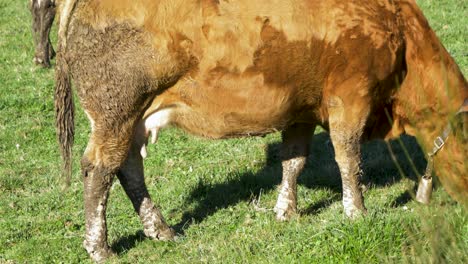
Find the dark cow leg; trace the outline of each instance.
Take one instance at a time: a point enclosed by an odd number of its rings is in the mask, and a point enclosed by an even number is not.
[[[295,124],[282,132],[282,149],[281,153],[282,159],[282,167],[283,173],[282,178],[282,182],[279,188],[279,194],[277,202],[274,209],[277,220],[282,221],[288,220],[296,212],[297,206],[297,178],[302,171],[305,165],[309,150],[309,141],[314,132],[315,125],[305,124]]]
[[[56,53],[54,49],[51,41],[49,37],[48,39],[48,43],[47,41],[48,49],[48,53],[49,59],[53,59],[56,55]]]
[[[88,253],[93,260],[100,263],[113,254],[110,249],[107,243],[106,209],[109,192],[114,176],[125,160],[130,144],[131,133],[127,133],[131,129],[119,129],[118,136],[108,132],[93,131],[86,150],[81,162],[84,185],[84,197],[86,228],[85,240],[83,244]]]
[[[335,159],[339,167],[342,179],[343,199],[344,212],[348,217],[353,218],[361,214],[366,213],[362,193],[360,186],[361,171],[360,166],[360,139],[368,112],[367,108],[368,104],[354,104],[350,101],[344,102],[339,96],[331,96],[328,103],[330,134],[333,144],[335,152]]]
[[[32,16],[32,31],[34,39],[35,49],[35,55],[33,60],[35,63],[44,67],[50,67],[50,61],[55,55],[49,36],[50,32],[56,12],[55,1],[47,0],[40,1],[32,0],[30,3],[30,8]]]
[[[132,202],[135,210],[139,215],[144,227],[144,231],[145,235],[153,239],[162,240],[172,240],[174,237],[174,232],[166,223],[159,209],[153,204],[145,184],[144,177],[143,157],[140,154],[141,147],[146,139],[142,135],[142,131],[139,131],[130,149],[129,154],[124,164],[117,175],[126,193]]]

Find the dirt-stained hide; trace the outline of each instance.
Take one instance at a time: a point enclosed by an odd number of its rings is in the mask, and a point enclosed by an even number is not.
[[[175,235],[151,200],[144,182],[143,165],[148,139],[155,143],[159,129],[172,125],[196,135],[211,138],[223,138],[259,135],[282,130],[283,177],[275,210],[277,220],[287,220],[296,210],[296,180],[305,163],[310,139],[316,126],[320,125],[329,130],[342,179],[344,213],[352,218],[366,213],[360,182],[360,140],[377,137],[388,138],[406,132],[417,136],[424,150],[432,149],[433,141],[447,123],[454,120],[455,113],[467,97],[468,84],[457,66],[437,38],[413,0],[362,0],[300,1],[149,0],[68,0],[63,3],[59,31],[59,51],[57,61],[56,107],[58,134],[65,163],[69,165],[73,138],[73,106],[71,94],[71,82],[75,86],[80,102],[90,121],[92,130],[82,161],[86,220],[85,248],[95,261],[102,261],[112,253],[107,245],[106,204],[112,180],[116,174],[143,222],[145,235],[155,239],[170,239]],[[466,202],[468,197],[468,179],[466,173],[466,144],[457,144],[460,134],[454,128],[453,135],[435,161],[441,181],[455,199]]]

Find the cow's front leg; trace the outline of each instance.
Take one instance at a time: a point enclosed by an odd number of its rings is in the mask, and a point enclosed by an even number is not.
[[[144,179],[144,174],[143,159],[140,153],[142,147],[146,140],[141,130],[144,128],[139,127],[135,138],[126,160],[124,164],[117,175],[126,193],[132,202],[135,210],[143,223],[145,235],[153,239],[162,240],[172,240],[175,234],[173,230],[167,225],[159,209],[152,201],[148,192]]]
[[[368,104],[353,104],[353,102],[344,102],[339,96],[331,96],[328,102],[330,133],[335,152],[335,159],[339,167],[342,179],[343,199],[343,204],[345,213],[348,217],[353,218],[366,212],[360,184],[361,176],[362,171],[360,167],[360,139],[368,112],[367,108]]]
[[[302,171],[305,165],[309,150],[309,141],[314,130],[315,126],[308,124],[295,124],[285,130],[282,134],[282,148],[281,152],[282,162],[282,181],[280,186],[278,199],[274,209],[277,220],[282,221],[288,220],[296,211],[297,207],[297,178]]]

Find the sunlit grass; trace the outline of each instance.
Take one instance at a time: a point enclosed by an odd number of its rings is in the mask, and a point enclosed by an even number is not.
[[[145,169],[146,179],[151,195],[160,206],[169,223],[176,228],[181,237],[175,242],[155,242],[144,238],[141,225],[119,183],[115,182],[111,194],[108,215],[110,245],[120,255],[110,262],[135,263],[379,263],[385,262],[436,263],[468,263],[468,229],[466,209],[449,198],[442,188],[436,189],[431,206],[422,206],[411,200],[411,191],[415,183],[416,175],[401,146],[396,140],[390,142],[399,165],[405,176],[400,173],[383,141],[373,141],[363,145],[363,167],[369,189],[365,194],[369,215],[363,219],[352,221],[344,218],[341,205],[341,186],[337,167],[333,160],[331,143],[327,134],[319,133],[312,142],[312,150],[306,170],[299,180],[299,215],[286,224],[277,222],[272,211],[277,196],[276,187],[280,183],[279,134],[239,140],[213,141],[195,138],[177,130],[170,129],[163,132],[157,145],[150,147]],[[82,202],[82,184],[79,168],[79,158],[84,150],[89,132],[88,121],[78,109],[72,185],[66,193],[61,190],[59,151],[55,138],[53,100],[53,71],[38,68],[32,64],[33,50],[27,1],[0,0],[0,262],[27,263],[69,263],[90,262],[82,246],[84,231],[84,218]],[[426,0],[420,2],[427,17],[447,48],[453,55],[464,73],[468,73],[467,38],[467,1]],[[403,137],[402,142],[420,174],[425,168],[424,155],[413,138]]]

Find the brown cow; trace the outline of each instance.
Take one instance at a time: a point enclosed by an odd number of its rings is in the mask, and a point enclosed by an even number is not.
[[[173,239],[174,233],[151,200],[144,182],[143,163],[148,137],[151,131],[154,141],[158,130],[168,125],[176,126],[197,135],[212,138],[224,138],[266,134],[275,131],[282,131],[283,141],[282,155],[283,177],[275,210],[278,220],[285,220],[296,211],[296,178],[303,168],[308,152],[308,145],[316,125],[325,126],[330,132],[342,179],[344,213],[351,218],[366,212],[360,187],[360,140],[373,137],[391,137],[407,132],[418,136],[424,149],[431,149],[433,141],[467,97],[467,83],[457,66],[437,38],[413,0],[336,0],[330,1],[308,0],[289,1],[271,0],[266,1],[170,0],[66,0],[60,22],[56,93],[57,129],[66,169],[70,174],[70,160],[73,137],[73,109],[71,83],[73,79],[81,104],[90,120],[92,132],[81,163],[84,183],[86,230],[84,245],[93,260],[101,261],[111,254],[108,244],[105,213],[108,195],[113,178],[117,176],[143,222],[145,234],[155,240]],[[441,180],[453,197],[464,202],[468,197],[465,161],[466,146],[452,139],[437,157],[436,164],[450,158],[448,170],[442,170]]]
[[[55,56],[55,52],[51,43],[49,35],[53,22],[56,12],[56,0],[30,0],[29,6],[32,16],[32,29],[33,37],[35,48],[35,55],[33,60],[35,63],[44,67],[50,67],[50,60]]]

